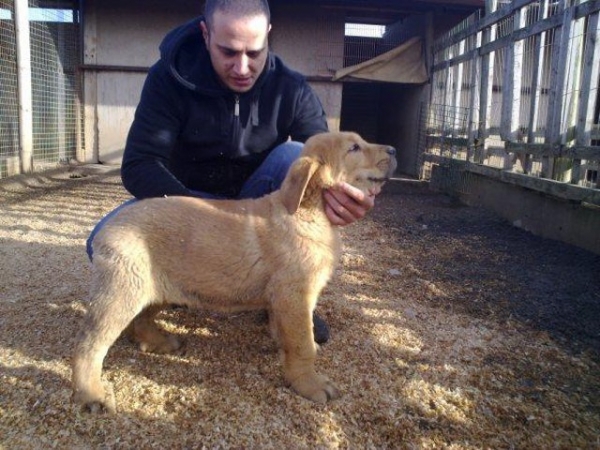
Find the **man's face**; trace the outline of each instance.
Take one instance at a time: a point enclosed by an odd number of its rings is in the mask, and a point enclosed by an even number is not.
[[[205,22],[201,22],[201,27],[206,45],[209,52],[214,69],[222,83],[234,92],[242,93],[248,91],[253,87],[264,68],[268,53],[268,33],[271,29],[266,17],[262,15],[247,17],[239,17],[217,11],[214,14],[210,30]]]

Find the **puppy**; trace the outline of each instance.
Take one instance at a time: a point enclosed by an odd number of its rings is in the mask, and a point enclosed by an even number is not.
[[[174,336],[167,335],[154,323],[154,316],[167,304],[186,305],[224,312],[268,310],[270,330],[280,349],[285,379],[295,392],[315,402],[324,402],[339,396],[338,390],[330,380],[315,369],[317,347],[313,340],[312,315],[320,293],[332,275],[340,255],[339,230],[329,222],[324,209],[323,190],[345,181],[365,191],[383,184],[396,168],[395,151],[392,147],[366,143],[357,133],[321,133],[308,140],[300,157],[291,167],[280,190],[259,199],[237,200],[209,200],[187,197],[169,197],[142,200],[124,208],[106,223],[93,240],[94,253],[89,308],[74,354],[72,380],[75,401],[91,412],[116,411],[113,394],[104,390],[101,381],[102,363],[110,347],[127,327],[143,351],[165,353],[177,350],[181,344]]]

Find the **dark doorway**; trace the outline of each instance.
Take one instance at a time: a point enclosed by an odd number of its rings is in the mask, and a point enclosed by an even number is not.
[[[379,135],[379,130],[378,109],[381,103],[379,85],[371,82],[348,82],[343,84],[340,124],[340,129],[344,131],[354,131],[358,133],[367,141],[376,141]]]
[[[417,150],[420,121],[419,121],[423,89],[422,85],[372,82],[345,82],[343,86],[340,123],[340,130],[345,131],[353,131],[359,133],[366,141],[392,145],[398,149],[398,172],[412,176],[418,176],[418,159]]]

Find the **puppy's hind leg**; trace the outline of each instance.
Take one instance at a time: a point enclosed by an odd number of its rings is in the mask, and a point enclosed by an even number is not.
[[[91,291],[89,309],[75,349],[72,365],[73,398],[75,402],[81,404],[84,410],[95,413],[100,412],[115,412],[115,402],[111,392],[106,392],[102,384],[101,377],[103,361],[109,349],[123,331],[147,303],[143,295],[134,283],[127,283],[125,278],[119,272],[121,268],[104,269],[97,267],[100,258],[96,257],[94,263],[94,278]]]
[[[167,333],[163,330],[159,328],[154,319],[155,317],[166,305],[150,305],[137,316],[129,328],[130,335],[139,345],[140,349],[144,352],[163,354],[171,353],[181,348],[184,343],[175,336]]]

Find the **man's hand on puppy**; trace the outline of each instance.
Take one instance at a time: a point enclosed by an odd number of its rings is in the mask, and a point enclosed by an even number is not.
[[[324,191],[325,205],[326,214],[332,224],[338,226],[343,226],[348,225],[364,217],[374,205],[375,201],[375,196],[381,192],[381,188],[377,187],[371,188],[367,194],[347,183],[340,183],[340,184]]]

